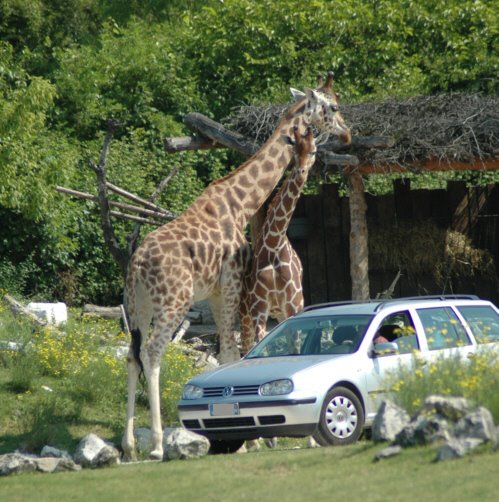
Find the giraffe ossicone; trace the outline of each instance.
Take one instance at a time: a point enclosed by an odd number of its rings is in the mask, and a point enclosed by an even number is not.
[[[275,131],[257,153],[228,175],[211,183],[186,211],[176,219],[148,234],[130,260],[125,287],[125,303],[132,333],[132,340],[128,357],[128,396],[125,427],[122,443],[125,458],[134,458],[134,438],[133,429],[136,391],[139,374],[143,370],[146,380],[151,418],[152,458],[161,459],[163,455],[159,384],[160,366],[166,346],[194,302],[205,299],[209,301],[217,327],[220,343],[219,362],[224,363],[239,359],[240,353],[232,330],[239,307],[243,278],[249,255],[249,247],[244,233],[249,219],[253,216],[276,186],[292,157],[293,149],[282,137],[292,135],[295,126],[301,134],[311,124],[320,131],[339,136],[346,142],[351,134],[338,109],[338,99],[332,88],[332,77],[328,76],[327,83],[313,91],[309,90],[288,108]]]

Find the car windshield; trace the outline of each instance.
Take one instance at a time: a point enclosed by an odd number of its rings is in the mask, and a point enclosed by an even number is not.
[[[352,353],[356,351],[371,320],[372,315],[330,315],[323,316],[300,318],[292,318],[280,324],[249,352],[246,358],[257,358],[322,354],[343,354]]]

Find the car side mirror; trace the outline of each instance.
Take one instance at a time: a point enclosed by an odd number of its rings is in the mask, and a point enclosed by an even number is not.
[[[372,353],[373,357],[379,357],[396,354],[399,352],[398,345],[393,342],[388,342],[382,343],[375,344]]]

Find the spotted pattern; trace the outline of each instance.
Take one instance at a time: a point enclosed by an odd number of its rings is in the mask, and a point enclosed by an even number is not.
[[[302,265],[286,234],[289,224],[310,169],[314,163],[316,148],[310,127],[304,138],[297,132],[295,136],[295,156],[293,168],[272,201],[267,213],[261,232],[255,244],[251,268],[245,277],[240,309],[242,347],[243,353],[247,353],[253,345],[264,337],[268,317],[272,316],[280,322],[303,309],[304,303],[302,288]]]

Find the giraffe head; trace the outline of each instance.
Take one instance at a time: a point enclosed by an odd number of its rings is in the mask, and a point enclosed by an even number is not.
[[[314,165],[316,157],[316,147],[313,135],[312,127],[308,125],[305,135],[302,136],[297,126],[294,126],[293,130],[294,140],[288,137],[288,142],[294,146],[295,168],[300,169],[301,173],[307,175],[310,168]]]
[[[343,142],[347,144],[351,142],[351,133],[342,116],[339,110],[339,95],[333,89],[334,73],[329,71],[325,83],[320,75],[316,90],[308,89],[304,92],[291,88],[291,93],[295,99],[304,100],[306,108],[305,113],[310,124],[315,126],[323,133],[337,135]]]

